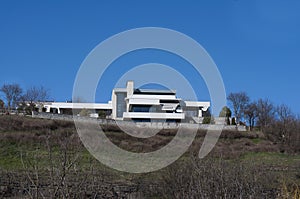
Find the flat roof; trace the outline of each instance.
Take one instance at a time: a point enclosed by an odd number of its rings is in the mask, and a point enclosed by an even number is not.
[[[127,92],[127,89],[125,88],[114,88],[113,91],[116,92]]]
[[[46,106],[53,108],[61,108],[78,109],[85,109],[112,109],[112,104],[110,103],[76,103],[58,102],[54,102],[52,103],[48,103],[43,106],[47,107]]]

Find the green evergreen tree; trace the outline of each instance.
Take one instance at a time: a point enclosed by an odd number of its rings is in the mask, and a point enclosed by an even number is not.
[[[226,119],[227,126],[228,125],[230,125],[230,119],[229,118],[231,117],[232,113],[229,107],[225,106],[224,106],[219,114],[219,117],[225,117]]]

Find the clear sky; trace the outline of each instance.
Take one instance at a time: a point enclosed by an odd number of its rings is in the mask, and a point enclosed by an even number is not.
[[[52,98],[59,102],[71,99],[74,80],[78,69],[88,53],[102,41],[115,34],[129,29],[149,26],[169,28],[183,33],[194,39],[202,45],[214,60],[220,71],[223,78],[227,94],[231,92],[246,91],[252,99],[267,98],[277,104],[284,103],[290,106],[295,113],[300,113],[300,94],[299,90],[300,80],[300,0],[251,0],[171,1],[165,0],[139,1],[60,1],[29,1],[0,0],[0,86],[4,83],[18,83],[25,89],[34,85],[41,85],[50,89]],[[110,99],[110,92],[122,74],[138,64],[153,62],[163,63],[178,69],[183,68],[186,63],[174,56],[163,52],[153,51],[145,51],[127,55],[118,59],[107,73],[106,84],[106,89],[97,93],[97,101],[106,101]],[[204,100],[209,100],[209,95],[199,79],[198,97]],[[188,76],[193,73],[185,70],[181,72]],[[179,96],[186,99],[190,96]]]

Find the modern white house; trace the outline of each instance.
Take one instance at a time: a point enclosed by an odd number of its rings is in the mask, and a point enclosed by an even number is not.
[[[99,112],[105,112],[108,118],[116,120],[130,120],[147,122],[145,121],[167,121],[174,122],[189,119],[193,119],[196,121],[200,118],[202,118],[202,112],[207,110],[210,106],[210,102],[190,101],[185,101],[176,97],[176,91],[172,90],[142,89],[138,89],[134,88],[134,81],[128,81],[126,88],[113,88],[111,100],[107,103],[81,103],[59,102],[48,102],[43,105],[45,112],[51,112],[59,114],[70,114],[78,112],[83,109],[91,110],[93,113],[91,116],[97,117]]]
[[[93,117],[98,117],[98,113],[101,111],[103,111],[109,115],[111,113],[112,107],[111,101],[107,102],[109,103],[82,103],[62,102],[44,102],[43,104],[43,108],[45,112],[51,113],[64,114],[68,114],[70,115],[74,113],[78,113],[82,110],[84,109],[89,110],[92,112],[91,115]]]

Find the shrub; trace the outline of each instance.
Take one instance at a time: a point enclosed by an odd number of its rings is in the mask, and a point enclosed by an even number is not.
[[[90,115],[92,113],[90,111],[86,109],[82,109],[79,114],[81,116],[86,117]]]
[[[106,118],[106,114],[105,111],[101,110],[102,111],[99,111],[98,115],[100,119],[105,119]]]
[[[278,191],[275,184],[270,183],[276,179],[276,175],[270,172],[263,170],[261,165],[249,165],[238,162],[227,162],[223,160],[207,159],[208,158],[200,160],[193,159],[171,165],[163,173],[161,183],[159,187],[160,195],[164,196],[164,198],[261,198],[262,194],[266,198],[276,198]]]
[[[203,124],[215,124],[214,118],[212,116],[210,117],[204,117],[202,123]]]

